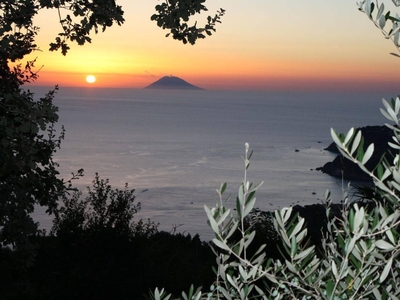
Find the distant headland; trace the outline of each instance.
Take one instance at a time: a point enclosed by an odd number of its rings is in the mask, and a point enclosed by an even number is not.
[[[392,139],[393,131],[386,126],[365,126],[367,127],[357,128],[357,130],[361,130],[364,141],[363,150],[364,148],[364,153],[370,144],[374,144],[374,153],[366,165],[367,169],[372,171],[381,161],[384,155],[386,159],[390,159],[391,155],[390,148],[388,144]],[[337,178],[353,181],[371,181],[371,177],[361,169],[360,169],[358,165],[344,158],[343,156],[338,150],[335,143],[331,143],[329,147],[324,149],[339,155],[331,162],[327,162],[324,166],[316,169]]]
[[[165,76],[151,84],[145,87],[144,89],[169,89],[190,90],[205,90],[201,88],[191,84],[182,79],[178,77],[172,76]]]

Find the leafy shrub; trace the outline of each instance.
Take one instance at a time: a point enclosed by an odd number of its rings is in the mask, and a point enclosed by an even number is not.
[[[182,299],[364,299],[368,298],[381,299],[400,299],[400,292],[397,288],[400,282],[400,263],[398,259],[400,244],[398,229],[400,222],[400,133],[398,116],[400,111],[400,97],[389,102],[383,100],[384,108],[382,114],[396,125],[386,125],[393,130],[393,142],[388,144],[396,153],[391,164],[383,160],[372,172],[365,167],[375,148],[372,143],[364,152],[361,132],[356,132],[353,128],[345,135],[331,131],[333,139],[342,155],[355,163],[372,178],[375,188],[370,201],[360,203],[349,203],[348,192],[344,190],[340,215],[332,214],[332,201],[328,190],[326,194],[326,230],[321,232],[321,252],[307,237],[307,229],[304,218],[299,215],[293,217],[293,208],[289,207],[275,211],[273,219],[274,228],[279,240],[281,255],[279,259],[267,257],[265,251],[269,244],[260,246],[257,251],[248,251],[255,239],[256,232],[247,219],[252,217],[251,212],[255,204],[255,193],[259,186],[255,186],[247,180],[247,172],[250,162],[251,153],[247,143],[244,160],[245,164],[245,175],[236,200],[237,218],[221,199],[227,184],[222,184],[219,190],[220,202],[213,208],[205,207],[210,226],[215,234],[213,241],[217,264],[215,268],[216,279],[208,292],[202,292],[201,288],[195,290],[192,285],[187,294],[182,292]],[[163,290],[156,289],[151,295],[152,299],[168,299],[173,298]],[[231,239],[236,235],[240,239]],[[376,200],[374,195],[379,195]]]
[[[172,292],[178,294],[183,289],[189,288],[192,283],[199,285],[211,285],[213,281],[212,267],[214,260],[212,251],[208,244],[201,241],[198,235],[195,236],[158,232],[156,223],[149,221],[134,221],[134,216],[140,209],[140,203],[136,203],[134,191],[126,187],[124,190],[112,189],[107,180],[102,180],[97,174],[86,198],[81,199],[81,192],[75,191],[69,196],[64,196],[64,204],[58,211],[51,234],[31,237],[33,243],[37,245],[35,263],[22,272],[15,264],[13,252],[8,249],[0,249],[0,289],[1,299],[142,299],[150,289],[161,285],[165,286]]]
[[[90,235],[115,235],[128,238],[136,236],[149,236],[157,232],[157,224],[149,220],[146,222],[142,220],[134,222],[134,215],[140,211],[141,207],[141,202],[135,203],[135,189],[128,189],[127,183],[124,190],[112,189],[108,179],[104,180],[96,173],[92,188],[88,187],[88,195],[85,199],[81,199],[82,192],[75,190],[71,195],[65,194],[63,198],[63,206],[59,208],[53,223],[51,234],[61,237],[66,237],[77,238],[83,234]]]

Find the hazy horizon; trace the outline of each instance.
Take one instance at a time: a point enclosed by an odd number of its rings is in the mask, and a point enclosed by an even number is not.
[[[289,83],[281,82],[269,82],[268,84],[256,86],[243,85],[229,86],[223,85],[219,86],[215,86],[208,84],[204,84],[200,81],[199,82],[190,81],[183,77],[172,75],[179,78],[180,78],[193,85],[205,90],[218,91],[265,92],[283,91],[300,92],[327,92],[362,93],[367,93],[371,92],[376,93],[381,93],[397,95],[399,90],[397,82],[361,82],[354,86],[352,82],[309,82],[307,85],[302,83],[301,81]],[[139,86],[135,85],[124,85],[120,86],[110,85],[100,86],[96,84],[90,84],[86,83],[73,85],[64,85],[60,83],[51,84],[46,81],[41,81],[40,78],[34,83],[26,84],[27,87],[53,87],[57,85],[61,88],[77,88],[100,89],[104,88],[119,89],[142,89],[153,83],[164,76],[162,76],[145,82]],[[96,76],[97,79],[102,77]]]

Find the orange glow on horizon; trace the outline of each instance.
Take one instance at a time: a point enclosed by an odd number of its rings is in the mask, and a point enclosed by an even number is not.
[[[87,81],[88,73],[74,73],[52,72],[47,72],[41,71],[39,74],[39,79],[31,85],[48,86],[53,86],[57,85],[61,87],[63,86],[68,87],[87,87],[89,86],[104,87],[127,88],[125,87],[139,88],[143,87],[158,79],[150,76],[146,74],[142,75],[128,74],[115,74],[93,73],[95,77],[95,83],[90,83]]]
[[[51,10],[43,10],[35,18],[35,25],[41,28],[36,44],[44,51],[31,54],[27,59],[36,59],[37,68],[43,67],[39,73],[39,78],[35,85],[88,87],[143,88],[163,76],[172,74],[204,89],[243,90],[269,90],[273,89],[288,90],[367,90],[395,90],[400,60],[387,54],[396,50],[391,45],[364,15],[359,12],[355,4],[346,0],[319,2],[304,0],[301,4],[296,2],[289,4],[284,1],[268,2],[258,0],[251,4],[238,1],[221,0],[218,4],[209,3],[210,13],[223,6],[228,11],[212,36],[198,42],[193,47],[165,37],[166,32],[148,19],[154,12],[154,5],[149,2],[136,3],[126,0],[119,0],[124,9],[126,22],[121,26],[113,26],[104,32],[91,36],[93,40],[81,47],[71,42],[71,49],[65,57],[58,52],[48,52],[48,46],[60,30],[57,13]],[[88,74],[96,75],[96,84],[88,84],[85,79]],[[287,18],[282,18],[281,12],[285,12]]]
[[[169,55],[161,60],[151,59],[151,52],[154,56],[156,52],[149,51],[146,55],[139,54],[128,59],[124,54],[126,50],[122,49],[118,58],[114,55],[105,55],[101,50],[97,52],[83,50],[84,48],[74,49],[65,57],[58,53],[45,53],[39,60],[47,62],[40,71],[38,80],[34,85],[51,86],[57,85],[62,86],[84,87],[92,85],[85,80],[87,74],[93,74],[96,78],[95,87],[128,88],[142,88],[162,77],[171,74],[206,89],[242,90],[301,89],[299,90],[326,89],[334,90],[343,88],[347,90],[374,89],[383,90],[389,86],[392,90],[395,83],[393,78],[397,78],[397,68],[384,67],[376,68],[372,73],[373,65],[361,64],[353,58],[342,58],[340,63],[316,57],[299,60],[293,58],[263,57],[238,57],[227,55],[223,57],[212,55],[206,57],[200,56],[194,68],[189,57],[180,57],[178,61]],[[394,58],[388,55],[385,59],[392,67]],[[209,69],[210,63],[214,68]]]
[[[203,75],[199,74],[173,74],[171,75],[180,77],[190,83],[203,88],[211,90],[258,90],[262,91],[275,90],[285,90],[292,91],[296,90],[311,91],[335,91],[352,92],[391,91],[394,93],[398,93],[398,84],[397,80],[381,80],[379,76],[375,77],[367,73],[356,79],[352,78],[351,74],[347,76],[340,76],[340,74],[331,74],[331,76],[321,76],[313,74],[306,76],[298,74],[291,75],[285,74],[277,75],[245,76],[238,74],[207,74]],[[32,84],[43,86],[76,87],[120,88],[143,88],[162,77],[171,74],[164,74],[161,76],[156,76],[149,74],[109,74],[95,73],[96,81],[94,85],[86,81],[87,74],[75,73],[40,72],[38,81]]]

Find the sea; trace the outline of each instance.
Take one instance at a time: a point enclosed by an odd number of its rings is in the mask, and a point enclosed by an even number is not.
[[[323,202],[326,190],[330,190],[333,202],[341,202],[342,190],[347,184],[320,172],[317,168],[334,159],[335,155],[324,150],[332,141],[330,134],[331,127],[340,132],[347,132],[350,128],[372,125],[383,125],[386,121],[379,111],[384,95],[371,93],[267,91],[165,90],[61,87],[53,101],[59,108],[59,120],[57,127],[64,126],[67,133],[60,148],[53,157],[59,164],[60,177],[67,180],[80,169],[84,168],[84,177],[74,182],[75,186],[85,193],[86,187],[91,185],[96,172],[102,179],[108,179],[113,188],[123,189],[126,183],[136,191],[136,201],[141,203],[142,210],[135,216],[135,220],[148,219],[160,224],[159,230],[196,235],[205,241],[213,238],[213,234],[208,225],[204,206],[213,207],[219,200],[216,190],[225,181],[228,186],[224,196],[230,198],[226,205],[234,209],[237,192],[244,176],[245,143],[249,144],[253,154],[247,174],[247,179],[255,184],[264,183],[256,193],[257,201],[255,206],[262,210],[274,210],[293,205],[309,205]],[[43,228],[49,230],[52,224],[52,217],[45,214],[44,209],[38,208],[34,216]],[[30,87],[38,98],[51,88]]]

